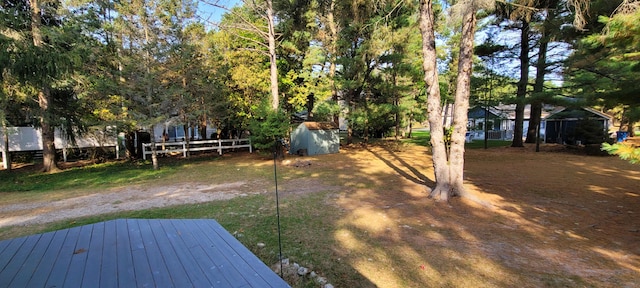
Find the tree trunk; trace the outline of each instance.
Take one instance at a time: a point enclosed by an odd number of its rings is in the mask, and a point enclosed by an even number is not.
[[[3,160],[5,168],[7,171],[11,171],[11,165],[12,161],[11,160],[11,156],[9,146],[9,132],[6,121],[2,120],[3,136],[3,141],[4,145],[3,150],[5,158]]]
[[[150,130],[150,138],[151,152],[151,157],[152,161],[153,169],[156,170],[159,168],[158,162],[157,151],[155,140],[155,133],[153,125],[151,125]],[[143,148],[143,152],[144,154],[144,150]]]
[[[209,135],[205,134],[207,133],[207,118],[206,114],[205,114],[200,117],[200,123],[198,127],[199,129],[199,133],[202,140],[206,140],[209,139]]]
[[[43,172],[52,172],[58,170],[55,159],[56,154],[55,143],[55,128],[51,123],[50,106],[52,102],[50,89],[45,79],[38,79],[41,83],[40,91],[38,93],[38,103],[41,113],[40,118],[40,122],[42,134],[43,158]],[[41,30],[41,13],[39,0],[29,0],[31,11],[31,30],[34,46],[40,48],[43,46],[43,42]]]
[[[526,143],[538,143],[541,120],[542,107],[543,107],[542,93],[544,90],[544,83],[547,67],[547,60],[548,46],[550,39],[550,32],[552,28],[551,26],[554,19],[555,21],[556,14],[555,9],[546,9],[548,12],[543,24],[541,33],[542,33],[539,46],[538,57],[536,64],[536,76],[533,91],[534,99],[531,104],[531,108],[529,125],[527,133]]]
[[[329,78],[331,89],[332,96],[332,100],[338,103],[339,98],[337,88],[335,83],[336,65],[336,59],[338,36],[338,29],[334,17],[335,4],[335,0],[331,0],[330,7],[328,12],[327,19],[329,30],[329,37],[330,41],[328,47],[330,65],[329,70]],[[339,121],[340,111],[333,115],[333,122],[337,125],[339,125]]]
[[[433,166],[435,174],[436,186],[431,190],[430,197],[440,197],[441,200],[447,200],[451,189],[449,182],[449,170],[444,139],[444,129],[442,115],[442,110],[437,68],[436,41],[434,29],[434,25],[435,21],[432,6],[432,0],[421,0],[420,5],[420,28],[422,39],[423,69],[425,73],[424,79],[427,86],[427,114],[430,129]]]
[[[146,98],[148,113],[149,117],[153,119],[152,115],[154,114],[153,108],[151,105],[153,102],[153,89],[152,82],[150,78],[154,76],[151,75],[151,54],[147,46],[145,53],[146,57],[145,62],[145,72]],[[155,143],[155,133],[154,124],[150,125],[151,150],[151,154],[153,169],[156,170],[159,168],[157,153],[157,149]],[[145,38],[145,44],[149,46],[150,40],[149,28],[147,23],[148,19],[144,19],[142,20]]]
[[[529,36],[530,28],[528,20],[522,19],[521,35],[520,64],[520,79],[517,86],[515,119],[514,136],[511,147],[524,147],[522,136],[523,136],[524,112],[525,107],[528,82],[529,66]]]
[[[465,189],[463,185],[463,180],[465,141],[467,131],[470,90],[470,84],[472,71],[473,57],[474,37],[476,22],[476,18],[475,9],[467,8],[465,14],[463,15],[462,30],[456,87],[453,124],[454,128],[451,137],[451,144],[449,160],[450,180],[449,179],[452,189],[450,196],[465,195]]]
[[[397,141],[400,137],[400,129],[401,131],[400,122],[400,109],[399,105],[400,99],[399,93],[396,92],[396,89],[393,89],[393,102],[395,109],[394,117],[395,133],[395,138]],[[394,67],[394,69],[392,73],[392,77],[393,87],[395,88],[397,85],[397,75],[396,77],[397,72]]]
[[[38,103],[43,115],[40,117],[43,149],[43,172],[52,172],[59,170],[56,164],[55,134],[55,130],[54,126],[50,124],[49,115],[48,116],[51,98],[50,93],[50,89],[45,85],[38,94]]]
[[[347,131],[346,144],[348,145],[353,143],[353,124],[351,120],[347,120]],[[346,102],[345,109],[345,115],[350,115],[352,109],[351,102],[351,98],[350,96],[346,99],[345,104]]]
[[[267,11],[266,9],[268,24],[268,45],[270,64],[270,84],[272,100],[272,107],[273,111],[278,111],[279,107],[278,77],[278,72],[277,68],[276,55],[275,24],[273,12],[273,0],[267,0]]]
[[[530,115],[529,124],[527,131],[527,135],[524,143],[536,143],[538,136],[538,128],[540,124],[541,120],[542,107],[543,105],[542,100],[536,99],[531,101]]]
[[[186,158],[190,157],[190,148],[189,150],[191,137],[193,135],[191,132],[191,126],[189,121],[186,121],[187,124],[185,124],[184,123],[183,128],[185,132],[185,140],[184,140],[186,147],[185,145],[186,150],[185,152]]]

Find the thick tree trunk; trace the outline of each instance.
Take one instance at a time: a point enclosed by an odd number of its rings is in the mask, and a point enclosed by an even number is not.
[[[202,140],[208,140],[210,135],[205,134],[207,133],[207,118],[206,114],[205,114],[201,116],[199,121],[200,123],[198,127],[199,129],[199,133]]]
[[[432,151],[432,158],[435,174],[436,186],[431,190],[430,197],[435,196],[442,200],[448,200],[449,194],[451,190],[448,164],[445,144],[444,139],[444,128],[442,120],[442,110],[440,92],[436,62],[437,59],[434,26],[435,21],[432,6],[432,0],[421,0],[420,5],[420,27],[422,39],[423,69],[425,73],[424,79],[427,86],[427,114],[430,130],[430,140]]]
[[[38,94],[39,106],[43,114],[40,118],[43,150],[43,172],[51,172],[59,170],[56,164],[55,133],[55,129],[54,126],[50,124],[49,115],[48,116],[51,98],[50,93],[50,89],[45,85]]]
[[[468,8],[463,17],[459,59],[458,66],[458,73],[456,85],[455,104],[453,124],[454,129],[451,138],[451,144],[449,161],[450,179],[450,185],[453,187],[451,195],[465,195],[465,189],[463,185],[463,179],[465,143],[465,136],[467,131],[469,102],[470,92],[470,85],[472,70],[473,57],[474,37],[476,22],[475,9]]]
[[[543,104],[542,95],[541,95],[544,90],[544,82],[547,69],[547,61],[548,45],[550,40],[550,36],[549,34],[552,28],[552,21],[555,20],[556,14],[555,9],[547,9],[548,12],[542,28],[542,34],[539,45],[538,54],[538,58],[536,64],[536,76],[533,91],[534,99],[531,104],[531,111],[529,125],[527,133],[526,143],[539,143],[539,135],[541,120],[541,116]]]
[[[529,124],[527,131],[527,135],[524,143],[536,143],[538,136],[538,129],[537,129],[540,124],[541,120],[542,107],[543,105],[542,101],[536,99],[531,101],[531,106]]]
[[[268,24],[268,45],[270,64],[270,83],[272,102],[272,107],[273,111],[277,111],[279,108],[278,76],[278,74],[276,58],[275,25],[273,10],[273,4],[272,0],[267,0],[267,11],[266,9]]]
[[[524,115],[524,111],[526,103],[526,98],[528,82],[529,66],[529,36],[530,28],[528,20],[524,19],[522,20],[521,35],[520,64],[520,79],[517,86],[515,119],[514,136],[511,147],[524,147],[523,141]]]
[[[40,91],[38,93],[38,103],[41,113],[40,118],[40,122],[42,134],[43,158],[43,172],[52,172],[58,170],[55,159],[56,150],[55,147],[55,128],[51,123],[50,106],[52,102],[50,89],[49,86],[44,79],[39,79],[41,83]],[[43,40],[41,30],[41,13],[39,0],[29,0],[31,11],[31,30],[34,47],[43,47]]]
[[[338,94],[337,87],[335,83],[336,65],[336,59],[338,36],[338,29],[334,17],[335,4],[335,0],[331,0],[329,9],[327,19],[329,30],[329,43],[328,48],[330,64],[329,69],[329,78],[331,89],[332,96],[332,100],[337,103],[339,99]],[[338,111],[333,117],[333,122],[337,125],[339,125],[340,112]]]

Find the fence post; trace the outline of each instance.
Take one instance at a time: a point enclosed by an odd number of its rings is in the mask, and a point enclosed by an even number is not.
[[[252,152],[252,145],[250,137],[248,140],[249,142],[249,148],[251,154]]]
[[[222,155],[222,143],[221,139],[216,140],[218,141],[218,149],[219,155]]]
[[[143,155],[143,160],[146,160],[146,144],[144,143],[142,143],[142,149],[143,147],[142,151]]]
[[[186,158],[187,156],[187,151],[186,144],[183,140],[182,144],[183,150],[183,157]]]
[[[63,153],[63,161],[66,162],[67,162],[67,151],[66,147],[62,149]]]
[[[6,154],[4,150],[3,148],[1,152],[3,160],[2,162],[4,170],[5,169],[7,169],[8,165],[8,159]]]

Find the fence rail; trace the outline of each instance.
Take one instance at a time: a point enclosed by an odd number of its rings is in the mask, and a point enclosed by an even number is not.
[[[249,148],[250,153],[252,153],[252,149],[251,140],[247,138],[244,139],[227,139],[205,140],[199,140],[189,141],[188,146],[186,141],[174,142],[165,142],[147,143],[143,144],[143,159],[146,160],[148,155],[152,155],[151,146],[155,144],[157,154],[182,153],[185,158],[188,151],[213,151],[217,150],[219,155],[222,155],[224,149]]]
[[[489,130],[488,132],[487,139],[490,140],[512,140],[513,138],[513,131],[511,130]],[[473,130],[468,132],[467,138],[467,142],[469,142],[473,140],[477,140],[484,139],[485,135],[483,130]]]

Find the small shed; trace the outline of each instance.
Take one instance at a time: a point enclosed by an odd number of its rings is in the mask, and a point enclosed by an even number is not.
[[[290,154],[307,155],[313,155],[339,153],[339,131],[338,126],[330,122],[303,122],[292,131],[291,136]]]

